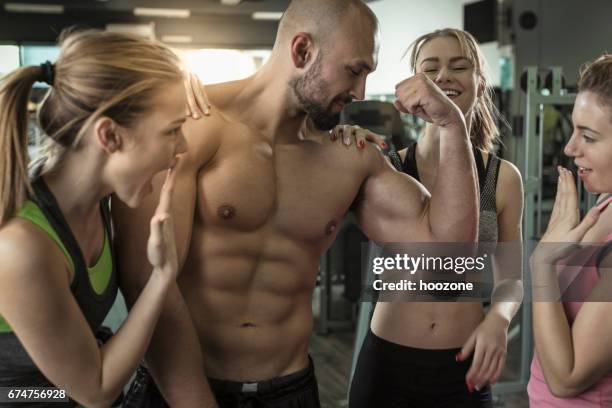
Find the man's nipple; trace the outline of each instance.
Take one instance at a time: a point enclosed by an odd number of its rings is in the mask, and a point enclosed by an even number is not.
[[[218,207],[217,214],[221,219],[228,220],[234,218],[236,214],[236,210],[233,206],[226,204],[225,204]]]
[[[337,228],[337,224],[336,221],[331,220],[326,226],[325,229],[325,234],[329,236],[330,235],[331,235],[335,232]]]

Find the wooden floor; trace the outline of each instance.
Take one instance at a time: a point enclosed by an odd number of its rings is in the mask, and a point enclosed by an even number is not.
[[[310,352],[314,361],[322,408],[344,408],[348,407],[347,398],[347,393],[353,353],[354,341],[354,330],[350,328],[339,330],[332,330],[326,335],[313,334],[310,343]],[[495,396],[495,408],[529,408],[526,392],[500,396]],[[337,318],[350,314],[346,305],[334,303],[332,309]],[[314,311],[316,316],[318,311],[315,303]],[[315,328],[318,322],[315,317]],[[386,408],[384,407],[371,407],[375,408]],[[418,407],[405,407],[409,408],[420,408]],[[317,295],[315,292],[315,300]]]
[[[351,368],[354,333],[332,333],[328,335],[321,336],[316,334],[312,336],[310,346],[310,352],[315,364],[315,368],[319,389],[322,406],[326,408],[347,407],[347,400],[348,380]]]

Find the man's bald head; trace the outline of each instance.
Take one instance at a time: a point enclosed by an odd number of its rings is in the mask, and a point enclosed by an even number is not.
[[[325,48],[333,33],[347,21],[345,20],[351,18],[351,24],[359,25],[363,24],[368,25],[374,32],[378,27],[378,21],[375,15],[367,5],[361,0],[292,0],[285,12],[280,22],[275,47],[291,38],[295,33],[302,32],[308,33],[312,38],[314,42]],[[361,17],[354,20],[355,15]]]
[[[281,20],[273,54],[267,64],[276,82],[284,77],[288,82],[288,104],[296,111],[307,115],[319,130],[329,130],[339,122],[340,114],[344,106],[355,99],[364,99],[366,76],[376,68],[378,48],[378,22],[372,11],[360,0],[292,0]]]

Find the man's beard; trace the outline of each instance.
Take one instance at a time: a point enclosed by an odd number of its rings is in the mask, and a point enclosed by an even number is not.
[[[299,108],[307,114],[317,129],[325,131],[329,130],[339,124],[340,120],[340,112],[336,113],[332,113],[329,106],[324,106],[320,99],[316,96],[323,97],[326,95],[326,90],[329,84],[321,77],[322,59],[322,53],[319,52],[316,59],[310,69],[302,76],[291,81],[290,85],[299,103]],[[342,99],[346,103],[350,102],[350,97]]]

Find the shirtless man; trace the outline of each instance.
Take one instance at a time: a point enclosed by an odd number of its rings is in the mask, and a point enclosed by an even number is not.
[[[172,407],[232,406],[251,397],[278,408],[297,400],[301,407],[319,406],[316,384],[307,352],[312,328],[311,300],[321,255],[331,245],[344,216],[352,207],[363,231],[376,242],[475,241],[478,217],[476,176],[464,119],[459,109],[425,76],[419,75],[401,82],[396,89],[398,109],[421,116],[441,127],[439,178],[430,193],[413,179],[394,170],[377,150],[369,146],[348,151],[343,145],[329,141],[328,130],[338,123],[340,111],[350,100],[364,98],[366,77],[377,66],[377,20],[369,8],[359,0],[293,0],[283,17],[270,61],[255,74],[243,80],[206,87],[212,107],[211,116],[184,127],[190,150],[178,164],[173,211],[181,269],[177,288],[169,295],[147,356],[147,364],[162,394],[149,394],[148,406],[164,406],[163,399]],[[129,303],[138,294],[147,279],[144,241],[155,202],[151,200],[135,213],[118,204],[114,208],[116,219],[124,292]],[[315,126],[302,126],[307,115]],[[153,388],[138,380],[139,388]]]

